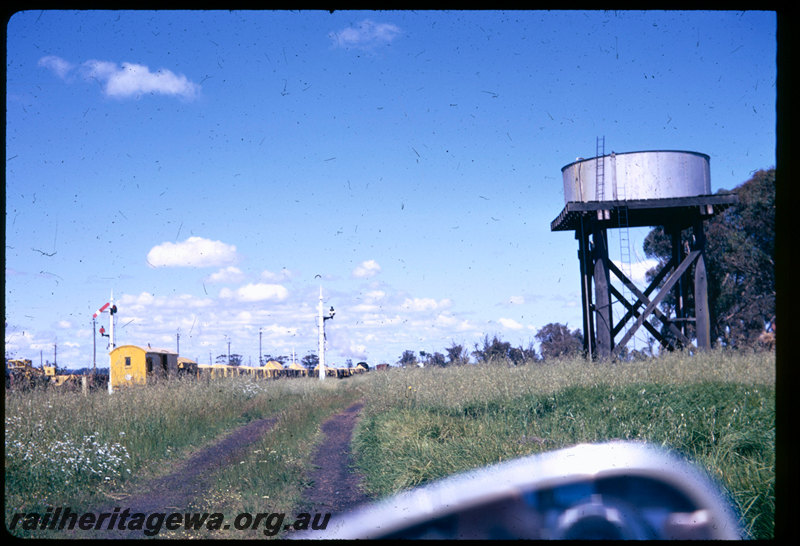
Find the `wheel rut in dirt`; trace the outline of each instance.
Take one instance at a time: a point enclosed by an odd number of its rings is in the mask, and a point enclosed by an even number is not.
[[[120,498],[113,504],[96,511],[98,513],[112,513],[120,507],[126,508],[130,514],[139,513],[147,514],[180,512],[188,509],[193,500],[214,488],[213,477],[214,472],[233,462],[250,445],[262,437],[273,427],[278,418],[274,417],[256,420],[234,431],[212,445],[195,453],[171,472],[142,484],[128,495]],[[318,513],[343,513],[372,499],[360,490],[361,477],[352,470],[353,462],[350,447],[353,432],[364,403],[358,402],[323,422],[321,429],[324,437],[313,457],[314,471],[310,477],[313,484],[303,497],[308,510]],[[128,539],[147,538],[142,531],[112,529],[93,533],[92,538],[101,539]]]
[[[324,437],[314,456],[313,463],[317,467],[310,477],[314,485],[305,493],[304,500],[311,510],[318,513],[342,513],[371,500],[360,488],[361,477],[352,470],[353,461],[350,446],[353,431],[364,403],[358,402],[324,422],[321,427]]]
[[[135,513],[176,512],[184,511],[198,495],[213,488],[213,472],[229,464],[250,445],[259,439],[274,426],[278,418],[274,416],[253,421],[237,429],[223,438],[218,442],[192,455],[173,472],[145,483],[129,496],[121,499],[109,508],[104,509],[99,512],[113,512],[115,507],[124,506],[129,509],[131,514]],[[102,538],[134,538],[137,533],[130,531],[109,531],[110,534]]]

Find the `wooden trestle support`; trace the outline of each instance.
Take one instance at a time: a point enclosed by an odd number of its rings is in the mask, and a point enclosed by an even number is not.
[[[580,265],[584,344],[584,353],[591,359],[616,359],[640,327],[644,327],[665,349],[672,350],[678,347],[706,349],[711,347],[710,322],[705,255],[704,222],[738,201],[735,193],[689,197],[616,201],[568,202],[557,218],[551,222],[551,231],[575,231]],[[608,258],[608,230],[619,227],[618,219],[621,212],[627,214],[627,226],[632,227],[662,226],[671,239],[671,258],[659,271],[643,292]],[[659,306],[671,291],[675,295],[675,316],[667,317]],[[611,273],[633,294],[635,301],[629,301],[611,282]],[[617,323],[613,322],[612,296],[627,310]],[[675,338],[663,336],[648,320],[652,316],[657,317]],[[692,228],[693,241],[689,248],[682,248],[681,231]],[[687,322],[695,322],[696,348],[687,335]],[[694,297],[694,316],[689,316],[688,295],[691,286]]]

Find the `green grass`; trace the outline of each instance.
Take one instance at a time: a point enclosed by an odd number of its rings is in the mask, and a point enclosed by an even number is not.
[[[774,356],[765,353],[731,354],[716,352],[689,358],[684,355],[671,355],[645,363],[595,365],[578,359],[516,367],[492,365],[442,369],[391,370],[378,378],[369,393],[367,414],[358,427],[354,447],[370,493],[382,497],[460,471],[521,456],[582,443],[619,439],[644,440],[688,455],[700,463],[726,487],[742,515],[742,524],[750,537],[764,538],[773,536],[775,455]]]
[[[140,388],[122,389],[111,395],[104,391],[91,392],[87,395],[50,389],[25,392],[6,392],[5,418],[5,514],[7,523],[14,512],[44,512],[48,507],[67,506],[85,511],[108,502],[112,496],[148,479],[175,469],[175,465],[192,451],[213,442],[221,435],[252,420],[271,415],[280,415],[279,423],[293,417],[302,422],[307,416],[303,406],[331,409],[331,404],[323,403],[335,391],[336,381],[325,382],[326,387],[311,379],[268,381],[257,381],[247,378],[227,378],[214,381],[176,381]],[[318,412],[312,412],[318,421],[321,417]]]
[[[311,469],[311,456],[320,439],[319,426],[326,418],[362,398],[366,403],[352,444],[369,493],[381,497],[470,468],[579,443],[618,438],[643,439],[692,456],[726,487],[741,513],[743,525],[752,538],[768,538],[774,535],[775,425],[774,391],[775,373],[774,353],[730,353],[716,351],[691,357],[676,353],[646,362],[597,365],[578,359],[510,366],[501,363],[430,369],[391,369],[338,381],[303,379],[271,381],[231,378],[211,382],[181,381],[108,393],[101,391],[87,394],[53,391],[6,392],[5,465],[6,523],[15,512],[43,512],[49,507],[70,505],[73,511],[89,511],[150,478],[173,470],[189,453],[211,443],[234,428],[261,417],[278,416],[274,429],[236,463],[216,473],[213,490],[182,509],[238,512],[294,512],[303,508],[302,497]],[[240,531],[229,538],[247,538]]]

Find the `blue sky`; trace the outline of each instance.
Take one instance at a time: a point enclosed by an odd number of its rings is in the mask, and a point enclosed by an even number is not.
[[[472,349],[485,333],[524,346],[550,321],[581,328],[577,245],[571,233],[550,231],[550,223],[564,207],[561,168],[577,158],[594,156],[597,136],[605,136],[606,152],[677,149],[710,155],[712,191],[732,188],[775,163],[777,18],[774,12],[675,11],[456,12],[30,11],[15,13],[7,23],[6,138],[6,355],[53,361],[73,369],[93,363],[92,314],[113,295],[118,308],[116,342],[174,349],[180,332],[180,354],[205,362],[230,350],[257,364],[260,332],[263,354],[316,353],[316,309],[320,286],[337,316],[328,323],[328,362],[396,362],[405,349],[443,352],[455,342]],[[97,364],[107,368],[106,339],[97,336]],[[643,259],[641,230],[635,230],[631,255]],[[108,313],[96,322],[108,329]]]

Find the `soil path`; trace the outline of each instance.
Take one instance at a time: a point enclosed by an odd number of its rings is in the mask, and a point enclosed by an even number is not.
[[[254,421],[234,431],[218,442],[192,455],[173,472],[143,484],[129,495],[120,498],[112,505],[96,511],[96,513],[113,513],[115,508],[122,507],[129,509],[130,514],[139,513],[150,514],[158,512],[168,513],[186,511],[194,499],[213,488],[211,481],[214,471],[231,463],[250,445],[270,430],[276,421],[276,416]],[[352,471],[352,458],[349,444],[363,404],[358,402],[324,422],[321,427],[324,437],[313,457],[313,465],[317,468],[310,477],[313,484],[303,498],[308,510],[318,513],[343,513],[371,499],[360,489],[361,477]],[[116,529],[108,531],[91,531],[92,539],[127,539],[146,538],[143,531],[120,530]],[[82,532],[80,538],[88,538]]]
[[[213,484],[209,481],[215,470],[229,464],[250,445],[262,437],[277,422],[277,416],[253,421],[231,433],[215,444],[196,453],[190,457],[173,472],[144,484],[129,496],[120,499],[113,505],[96,513],[113,512],[115,507],[122,506],[129,509],[131,514],[137,513],[174,512],[185,511],[192,501],[204,492],[212,489]],[[141,538],[144,534],[128,530],[116,530],[103,533],[103,537],[93,534],[92,538]]]
[[[350,450],[350,443],[363,403],[359,402],[324,422],[321,427],[324,437],[314,456],[313,463],[317,468],[311,476],[314,485],[305,493],[305,501],[312,511],[318,513],[338,513],[345,512],[371,499],[360,489],[361,477],[352,470],[353,461]]]

